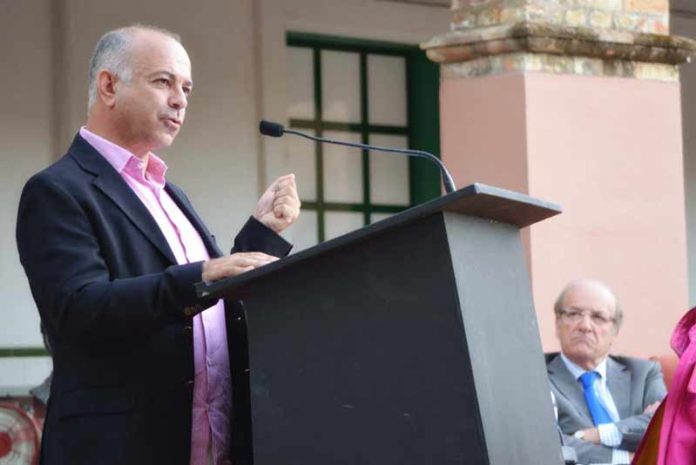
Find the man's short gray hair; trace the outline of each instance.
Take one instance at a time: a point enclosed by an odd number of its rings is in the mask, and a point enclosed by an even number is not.
[[[97,85],[96,80],[98,72],[103,69],[107,69],[118,77],[121,81],[128,82],[132,77],[132,69],[130,61],[130,47],[134,34],[140,31],[154,31],[170,37],[180,43],[181,39],[179,35],[165,29],[148,25],[136,24],[107,32],[98,40],[89,64],[88,75],[88,110],[91,109],[97,97]]]
[[[616,295],[610,287],[604,283],[600,281],[592,279],[578,279],[567,284],[557,298],[554,304],[554,312],[557,318],[560,318],[563,311],[563,303],[567,292],[575,286],[581,283],[591,283],[595,285],[600,286],[609,292],[613,296],[615,307],[614,318],[614,322],[617,331],[621,328],[623,321],[623,311]]]

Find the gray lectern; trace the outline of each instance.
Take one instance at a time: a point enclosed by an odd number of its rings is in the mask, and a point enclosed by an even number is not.
[[[562,463],[559,437],[556,431],[523,247],[519,229],[559,213],[559,206],[501,189],[476,184],[249,273],[198,288],[200,296],[222,296],[243,300],[244,307],[228,304],[228,334],[234,383],[233,439],[236,464],[275,465],[427,465],[557,465]]]

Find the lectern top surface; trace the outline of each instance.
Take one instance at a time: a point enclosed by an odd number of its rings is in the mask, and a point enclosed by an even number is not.
[[[486,218],[497,221],[514,225],[522,228],[556,215],[561,213],[561,206],[557,204],[532,197],[516,192],[479,183],[474,183],[451,194],[439,198],[415,208],[426,207],[468,215]]]
[[[331,250],[342,247],[347,244],[364,238],[372,234],[414,221],[439,212],[449,212],[488,219],[497,222],[510,224],[522,228],[561,213],[560,205],[501,188],[475,183],[457,191],[409,209],[399,214],[321,244],[255,270],[250,271],[238,276],[221,280],[214,283],[197,283],[196,288],[199,297],[221,297],[243,286],[250,281],[267,274],[272,273]]]

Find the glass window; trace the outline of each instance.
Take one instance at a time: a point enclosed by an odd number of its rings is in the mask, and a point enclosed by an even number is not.
[[[436,65],[429,63],[417,46],[375,42],[297,33],[290,33],[287,40],[288,50],[289,127],[309,134],[337,140],[399,148],[413,148],[437,152],[439,146],[439,126],[432,124],[432,114],[438,115],[437,88],[439,77]],[[316,143],[297,137],[284,137],[287,151],[279,160],[269,161],[268,175],[279,175],[285,172],[296,172],[302,205],[301,222],[287,238],[298,244],[296,250],[336,237],[390,216],[436,195],[440,188],[436,170],[428,170],[422,163],[404,155],[365,151],[361,149]],[[409,117],[409,112],[430,115],[421,119]],[[430,148],[422,146],[423,140],[436,141]]]

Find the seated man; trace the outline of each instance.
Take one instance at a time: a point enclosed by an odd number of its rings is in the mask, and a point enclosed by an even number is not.
[[[556,333],[563,351],[559,354],[547,355],[547,368],[549,381],[557,402],[559,426],[566,437],[566,444],[575,448],[578,456],[578,462],[584,464],[597,463],[628,464],[644,433],[652,415],[666,393],[663,377],[658,363],[629,357],[609,356],[612,344],[620,329],[623,317],[622,311],[612,291],[603,283],[592,280],[576,280],[567,285],[555,302]]]

